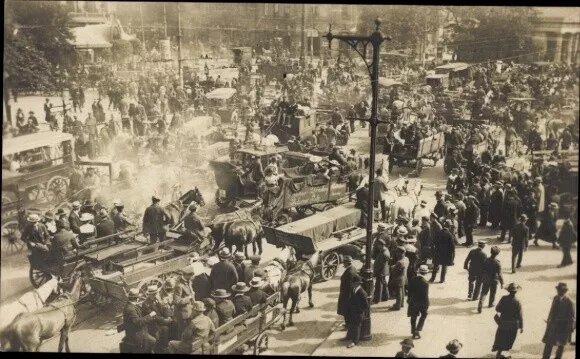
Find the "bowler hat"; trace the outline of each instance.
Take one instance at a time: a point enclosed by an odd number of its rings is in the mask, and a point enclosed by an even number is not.
[[[160,197],[159,199],[158,195],[153,195],[152,197],[152,201],[155,202],[156,202],[160,201]]]
[[[401,342],[400,343],[401,346],[407,347],[414,348],[413,340],[408,338],[406,339],[405,339]]]
[[[49,211],[45,213],[44,218],[48,220],[55,220],[55,216],[53,212]]]
[[[561,282],[555,287],[557,290],[568,291],[568,288],[567,283]]]
[[[56,215],[60,217],[61,216],[66,215],[66,213],[63,208],[59,208],[56,213]]]
[[[230,297],[230,294],[224,289],[217,289],[213,291],[212,290],[211,296],[215,298],[226,298]]]
[[[253,264],[258,264],[260,262],[261,258],[261,256],[257,255],[253,255],[249,258]]]
[[[378,229],[386,229],[387,227],[388,226],[384,223],[379,223],[378,225]]]
[[[160,288],[156,285],[151,285],[147,287],[147,292],[145,292],[149,295],[150,294],[155,294],[159,292]]]
[[[507,291],[510,292],[517,292],[521,287],[512,282],[506,288]]]
[[[129,290],[128,296],[128,300],[131,301],[135,301],[139,300],[140,294],[138,289],[137,288],[133,288]]]
[[[464,346],[456,339],[454,339],[447,344],[446,349],[451,352],[458,351]]]

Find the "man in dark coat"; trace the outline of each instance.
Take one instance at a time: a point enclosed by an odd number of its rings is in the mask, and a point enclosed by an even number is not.
[[[373,268],[373,274],[375,278],[374,303],[377,304],[380,302],[385,301],[389,299],[387,284],[388,282],[390,253],[385,245],[385,241],[381,238],[377,238],[375,242],[376,247],[373,250],[373,257],[374,261]]]
[[[432,251],[433,245],[432,241],[431,228],[429,221],[429,216],[425,216],[421,218],[421,230],[418,235],[419,249],[419,260],[421,264],[425,264],[428,259],[432,259]]]
[[[348,331],[349,324],[347,312],[348,310],[348,301],[351,295],[353,289],[352,284],[354,277],[358,276],[356,269],[352,264],[352,257],[347,255],[343,259],[343,263],[345,267],[345,270],[341,277],[340,283],[338,303],[337,308],[337,314],[344,316],[345,320],[345,326]]]
[[[462,238],[464,234],[464,226],[465,214],[467,207],[466,208],[466,203],[464,201],[465,199],[463,193],[458,193],[456,196],[456,200],[454,203],[455,207],[457,210],[457,219],[458,225],[457,229],[458,233],[458,239]],[[469,241],[469,239],[466,243],[466,246]],[[471,241],[471,245],[473,243],[472,239]]]
[[[237,275],[238,273],[238,280],[246,282],[244,275],[245,266],[243,262],[246,258],[243,252],[236,252],[234,256],[234,260],[233,264],[236,269]]]
[[[268,296],[261,288],[264,282],[261,277],[255,277],[250,280],[250,289],[247,294],[251,301],[253,306],[263,304],[267,302]]]
[[[149,324],[156,319],[156,314],[150,313],[146,315],[143,314],[141,309],[138,305],[139,297],[139,291],[136,289],[130,289],[128,297],[128,301],[123,312],[123,325],[125,332],[125,337],[122,342],[132,343],[136,345],[138,353],[152,354],[156,343],[156,338],[150,335],[147,329]]]
[[[219,319],[219,325],[220,327],[232,320],[235,314],[235,307],[233,303],[230,298],[231,297],[227,290],[223,289],[217,289],[212,292],[211,296],[215,300],[216,304],[215,309]]]
[[[239,281],[244,281],[247,285],[255,275],[255,272],[260,268],[259,266],[261,259],[262,258],[258,255],[253,255],[251,256],[250,257],[251,263],[250,265],[245,267],[244,272],[244,274],[242,278],[238,278]]]
[[[78,235],[80,232],[80,227],[82,224],[80,220],[80,209],[81,205],[79,201],[74,201],[72,204],[72,209],[70,213],[68,218],[70,226],[72,232]]]
[[[115,234],[115,225],[113,221],[111,220],[106,212],[106,210],[102,209],[102,212],[99,214],[100,220],[96,227],[97,238],[99,238]]]
[[[396,311],[400,310],[404,305],[404,287],[407,281],[407,272],[409,265],[409,259],[405,255],[406,251],[404,246],[398,246],[395,251],[395,264],[391,267],[390,274],[389,288],[394,295],[396,302],[389,310]]]
[[[57,270],[57,274],[62,277],[64,276],[65,257],[75,248],[78,248],[79,244],[75,236],[71,231],[66,229],[63,221],[59,219],[56,222],[56,229],[57,231],[53,237],[50,244],[50,256],[54,262],[54,265]]]
[[[235,313],[234,317],[239,316],[252,310],[253,303],[249,296],[246,294],[250,288],[246,283],[242,282],[237,282],[232,288],[232,293],[234,293],[234,297],[232,298],[232,302],[235,308]]]
[[[489,307],[494,307],[495,296],[497,289],[499,283],[503,289],[504,280],[501,271],[501,264],[497,257],[501,250],[496,246],[491,247],[491,256],[484,261],[482,273],[482,290],[478,305],[478,313],[482,312],[483,303],[486,298],[488,293],[490,294],[489,303]]]
[[[468,270],[468,300],[476,300],[478,299],[482,284],[482,280],[483,264],[487,258],[487,256],[483,250],[487,242],[479,240],[478,243],[478,248],[471,250],[468,254],[464,263],[464,269]]]
[[[428,313],[429,303],[429,283],[425,277],[428,272],[428,267],[425,265],[421,265],[418,270],[418,275],[414,277],[409,281],[408,290],[408,311],[407,315],[411,318],[411,332],[413,336],[413,339],[421,339],[420,332],[422,330]],[[420,314],[420,318],[417,324],[417,320]]]
[[[512,246],[512,259],[511,263],[512,269],[512,274],[516,272],[516,268],[520,268],[523,256],[523,251],[528,249],[529,234],[529,230],[526,225],[527,217],[524,213],[519,218],[519,220],[512,230],[512,235],[513,239]],[[516,263],[516,257],[517,259],[517,266]]]
[[[488,209],[488,216],[489,220],[492,224],[491,228],[495,230],[499,227],[499,224],[501,220],[502,211],[503,207],[503,200],[504,196],[501,188],[504,185],[500,182],[494,183],[494,190],[491,195],[489,208]]]
[[[566,283],[561,282],[556,286],[557,294],[553,299],[551,308],[548,317],[546,331],[542,340],[545,345],[543,356],[544,359],[549,359],[552,352],[553,346],[557,346],[556,358],[562,358],[564,347],[568,342],[575,327],[575,303],[567,296],[568,288]]]
[[[370,200],[369,186],[366,182],[365,185],[356,191],[356,198],[355,207],[361,210],[361,217],[358,226],[365,227],[367,222],[368,215],[367,210],[368,212],[368,204]]]
[[[149,236],[150,244],[154,244],[158,241],[164,241],[165,237],[171,217],[167,211],[159,205],[160,198],[155,195],[152,198],[152,204],[145,211],[143,219],[143,233]]]
[[[481,190],[478,195],[478,199],[480,204],[480,216],[479,227],[486,227],[488,222],[489,214],[489,207],[491,203],[491,187],[487,178],[482,178],[482,186]]]
[[[215,264],[212,268],[210,274],[210,278],[211,288],[214,290],[219,289],[230,290],[232,286],[236,284],[238,280],[237,272],[235,266],[228,260],[231,258],[231,254],[227,248],[223,248],[218,254],[220,262]]]
[[[520,287],[514,283],[510,283],[506,289],[510,293],[507,295],[502,297],[497,305],[496,310],[500,315],[496,321],[498,325],[493,346],[492,347],[492,351],[497,351],[496,358],[503,358],[502,352],[511,350],[516,339],[518,328],[522,334],[523,332],[523,320],[521,303],[515,296]]]
[[[440,190],[435,193],[436,199],[436,204],[433,211],[437,216],[437,218],[443,217],[445,214],[445,203],[443,199],[443,194]]]
[[[473,229],[477,226],[477,222],[479,215],[479,204],[476,198],[472,196],[468,196],[466,200],[466,206],[462,221],[463,223],[463,228],[465,232],[466,239],[465,246],[470,247],[473,245]]]
[[[557,267],[562,267],[574,264],[570,253],[572,244],[577,241],[577,233],[575,229],[570,216],[567,212],[567,210],[562,210],[562,215],[566,218],[564,222],[561,230],[559,235],[558,242],[559,243],[563,253],[563,258],[561,264]]]
[[[155,353],[163,353],[167,347],[169,340],[169,326],[173,320],[170,315],[170,308],[161,301],[159,294],[159,288],[155,285],[147,287],[147,297],[142,305],[142,315],[151,315],[155,311],[155,318],[148,323],[148,330],[150,335],[156,338],[156,342]]]
[[[361,325],[367,312],[370,310],[367,299],[368,295],[362,287],[361,284],[361,277],[356,274],[351,281],[351,286],[352,288],[347,301],[346,312],[346,317],[348,317],[347,334],[347,338],[352,341],[347,346],[347,348],[351,348],[358,344],[360,337]]]
[[[441,267],[441,272],[440,283],[444,283],[447,271],[447,266],[453,266],[455,257],[455,245],[453,236],[450,229],[453,224],[451,220],[447,219],[444,223],[443,228],[436,236],[434,239],[433,265],[434,264],[432,275],[429,281],[434,282],[440,267]]]
[[[503,212],[501,220],[501,235],[499,239],[503,242],[505,239],[506,232],[508,232],[508,243],[511,243],[512,234],[512,230],[522,212],[522,207],[521,203],[513,190],[509,190],[506,194],[506,200],[503,206]]]

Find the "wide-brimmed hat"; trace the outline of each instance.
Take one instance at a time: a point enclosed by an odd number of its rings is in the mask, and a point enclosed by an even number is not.
[[[206,308],[205,303],[201,301],[194,301],[191,310],[195,312],[201,312],[199,313],[205,312]]]
[[[421,265],[418,270],[418,273],[421,274],[426,274],[430,271],[429,270],[427,265]]]
[[[158,196],[159,195],[152,195],[152,201],[156,202],[161,200],[160,199]]]
[[[561,282],[556,286],[555,287],[557,290],[568,291],[568,288],[567,283]]]
[[[250,287],[255,288],[259,288],[263,285],[263,281],[261,277],[255,276],[254,276],[249,283]]]
[[[66,213],[63,208],[59,208],[56,213],[56,216],[59,217],[65,215],[66,215]]]
[[[528,216],[524,213],[522,214],[521,214],[519,218],[520,220],[525,222],[526,220],[527,222]]]
[[[79,201],[74,201],[73,203],[72,201],[72,205],[71,203],[73,209],[77,209],[80,208],[81,205]]]
[[[378,225],[378,229],[381,230],[387,229],[387,225],[384,223],[379,223]]]
[[[90,221],[94,219],[94,215],[90,213],[86,212],[83,212],[80,217],[80,221]]]
[[[213,256],[211,257],[210,257],[206,260],[206,264],[211,268],[213,266],[220,261],[219,260],[219,259]]]
[[[137,288],[133,288],[129,290],[128,295],[128,300],[131,301],[136,301],[140,299],[140,293],[138,289]]]
[[[349,255],[345,255],[343,258],[343,263],[347,264],[348,263],[352,263],[352,259],[353,260],[351,256]]]
[[[234,259],[237,260],[242,261],[246,259],[246,257],[244,253],[240,252],[236,252],[234,256]]]
[[[240,293],[244,293],[248,291],[250,289],[246,283],[242,282],[239,282],[232,286],[232,292]]]
[[[402,226],[401,226],[399,227],[398,228],[396,234],[401,235],[407,235],[408,233],[408,231],[406,227]]]
[[[229,298],[230,296],[230,294],[224,289],[217,289],[213,291],[212,290],[211,296],[214,298]]]
[[[478,247],[482,247],[480,248],[486,247],[484,246],[488,243],[486,241],[482,240],[478,240],[477,243]]]
[[[113,201],[113,205],[116,206],[122,205],[122,203],[121,199],[116,199]]]
[[[147,287],[146,295],[147,294],[155,294],[159,292],[160,290],[160,288],[156,285],[151,285]]]
[[[39,221],[40,220],[40,216],[34,212],[27,217],[27,221],[30,222],[34,223]]]
[[[55,216],[53,212],[49,211],[45,213],[44,218],[48,220],[55,220]]]
[[[223,248],[219,251],[218,255],[220,259],[227,259],[231,257],[231,254],[228,248]]]
[[[460,350],[463,346],[462,343],[459,342],[459,340],[455,339],[453,340],[452,340],[447,344],[446,349],[449,351],[456,351]]]
[[[512,282],[506,288],[507,291],[510,292],[516,292],[521,289],[521,287]]]

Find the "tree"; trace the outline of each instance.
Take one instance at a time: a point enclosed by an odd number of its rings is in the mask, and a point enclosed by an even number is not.
[[[142,55],[144,48],[140,40],[136,38],[134,38],[130,40],[131,46],[132,44],[133,55]]]
[[[456,52],[458,61],[477,62],[500,59],[521,60],[526,58],[528,54],[532,54],[537,51],[532,38],[533,25],[537,15],[535,9],[528,7],[447,7],[452,19],[449,29],[450,35],[446,42]]]
[[[120,39],[118,40],[112,40],[112,48],[111,50],[114,61],[118,63],[122,63],[126,61],[133,53],[133,49],[131,41],[125,40]]]

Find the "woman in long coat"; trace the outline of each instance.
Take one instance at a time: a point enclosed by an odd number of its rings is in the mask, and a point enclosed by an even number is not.
[[[502,211],[503,207],[503,200],[504,198],[503,193],[500,188],[501,185],[496,184],[494,190],[491,195],[491,201],[488,210],[488,218],[492,225],[492,229],[497,229],[498,226],[501,220]]]
[[[557,248],[556,244],[557,238],[557,230],[556,225],[558,205],[555,203],[550,203],[548,210],[544,213],[542,221],[538,229],[534,243],[534,244],[539,247],[538,240],[541,239],[551,243],[553,248]]]
[[[547,321],[546,331],[542,340],[542,342],[546,344],[543,357],[550,357],[553,346],[558,346],[556,357],[562,357],[564,346],[568,343],[575,326],[575,306],[571,299],[566,295],[568,288],[566,283],[559,283],[557,287],[558,295],[554,297]]]
[[[515,283],[510,283],[506,289],[510,293],[506,296],[503,296],[496,307],[496,311],[502,315],[498,318],[500,319],[495,318],[498,325],[493,346],[491,351],[497,351],[496,358],[498,359],[502,357],[501,352],[511,350],[516,338],[518,329],[520,329],[520,333],[523,333],[523,324],[522,307],[520,301],[514,297],[519,288]]]

